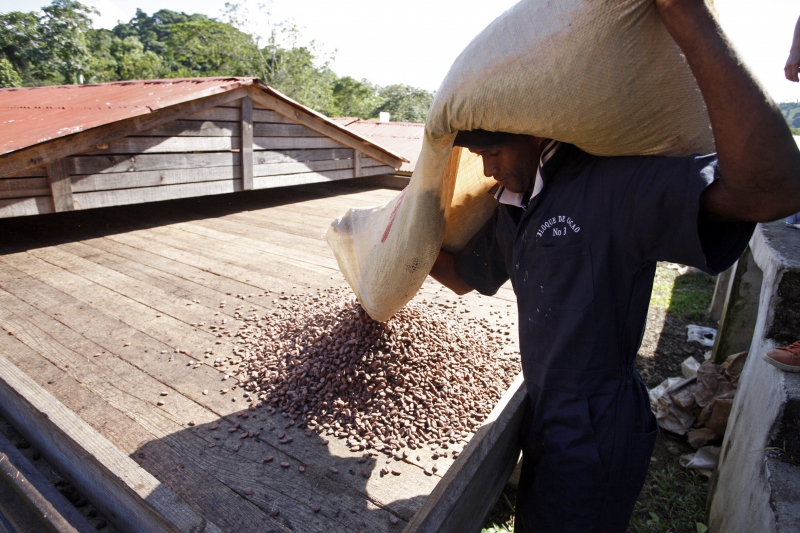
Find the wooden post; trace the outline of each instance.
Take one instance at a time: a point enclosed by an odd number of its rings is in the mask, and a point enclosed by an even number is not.
[[[362,155],[360,151],[354,148],[354,178],[363,177],[362,164]]]
[[[252,99],[248,96],[241,98],[241,142],[242,190],[253,190],[253,114]]]
[[[65,160],[62,158],[46,165],[49,182],[54,203],[54,210],[57,212],[70,211],[74,210],[74,203],[70,178],[65,164]]]

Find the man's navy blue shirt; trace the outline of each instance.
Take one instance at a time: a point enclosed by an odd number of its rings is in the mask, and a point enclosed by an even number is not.
[[[560,361],[565,353],[585,358],[585,369],[609,367],[633,361],[644,329],[657,260],[690,265],[715,275],[731,266],[743,252],[756,225],[742,222],[713,223],[700,220],[700,196],[703,190],[719,176],[716,155],[681,158],[653,157],[595,157],[564,143],[542,169],[545,183],[542,192],[531,200],[527,209],[501,204],[495,214],[455,258],[456,271],[471,286],[483,294],[492,295],[510,278],[518,299],[520,344],[523,361],[536,353],[547,357],[534,357],[550,369],[571,369]],[[526,380],[540,381],[542,374],[526,375]]]
[[[523,440],[527,469],[525,487],[519,487],[522,501],[530,500],[520,518],[535,531],[554,531],[571,523],[576,531],[593,531],[599,522],[623,530],[646,474],[657,432],[646,389],[632,366],[644,331],[657,261],[668,261],[693,266],[715,275],[734,264],[745,248],[756,225],[744,222],[709,223],[700,216],[700,195],[719,176],[716,155],[679,158],[656,157],[596,157],[563,143],[542,168],[544,187],[525,208],[503,205],[455,258],[455,268],[465,282],[483,294],[493,295],[509,278],[517,295],[521,361],[528,393],[532,401]]]

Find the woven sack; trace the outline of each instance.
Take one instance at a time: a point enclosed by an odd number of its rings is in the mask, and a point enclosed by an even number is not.
[[[491,215],[497,204],[487,192],[495,182],[483,176],[481,160],[466,150],[452,149],[456,131],[478,129],[535,135],[571,143],[592,154],[603,156],[640,155],[685,155],[715,151],[707,111],[695,81],[682,54],[663,25],[652,0],[523,0],[495,20],[467,46],[452,66],[438,91],[427,118],[422,150],[408,187],[387,205],[366,209],[352,209],[333,222],[326,235],[343,273],[365,310],[376,320],[386,321],[412,298],[420,288],[441,248],[457,252]]]

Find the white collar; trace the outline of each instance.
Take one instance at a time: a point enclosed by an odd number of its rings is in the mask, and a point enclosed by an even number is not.
[[[546,164],[555,153],[560,143],[552,139],[549,144],[543,150],[537,170],[533,191],[527,203],[525,200],[525,193],[515,193],[502,187],[496,192],[495,197],[500,203],[519,207],[526,208],[530,200],[541,192],[544,184],[543,180],[542,171],[543,165]]]

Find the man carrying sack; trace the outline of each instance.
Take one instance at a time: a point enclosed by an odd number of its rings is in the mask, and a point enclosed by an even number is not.
[[[510,278],[518,300],[522,367],[530,400],[521,439],[524,459],[518,494],[516,528],[521,533],[624,533],[647,472],[657,432],[646,389],[633,364],[644,330],[657,261],[683,263],[716,275],[734,263],[746,247],[757,222],[768,222],[800,211],[800,153],[781,114],[736,57],[705,3],[700,0],[655,0],[661,18],[688,61],[707,106],[718,153],[691,157],[595,157],[565,143],[537,137],[478,130],[459,132],[455,143],[483,157],[484,174],[498,181],[498,211],[457,255],[441,251],[430,275],[460,295],[474,289],[491,296]]]

